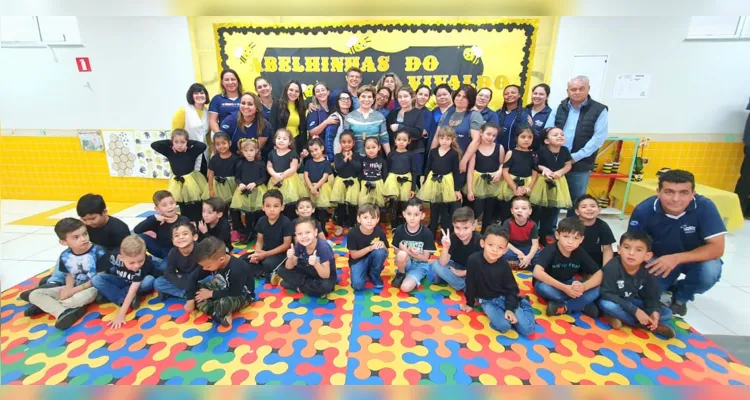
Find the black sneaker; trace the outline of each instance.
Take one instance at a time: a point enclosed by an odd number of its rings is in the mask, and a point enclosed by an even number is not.
[[[110,302],[109,299],[100,293],[98,293],[96,298],[95,301],[96,304],[105,304]]]
[[[83,317],[86,313],[86,307],[75,308],[67,309],[58,317],[56,322],[55,327],[60,330],[65,330],[72,326],[76,322]]]
[[[671,311],[672,311],[673,315],[683,317],[685,316],[687,312],[687,308],[685,303],[681,303],[676,301],[676,300],[673,296],[672,299],[672,303],[670,307]]]
[[[400,288],[407,274],[396,271],[396,273],[394,277],[391,282],[391,285],[394,287]]]
[[[228,327],[230,325],[229,322],[228,316],[222,317],[215,313],[212,316],[212,320],[224,327]]]
[[[297,288],[292,285],[288,282],[284,280],[281,280],[280,285],[281,286],[286,289],[291,290],[297,291]]]
[[[160,292],[159,295],[159,299],[162,303],[163,302],[174,296],[172,296],[166,293],[162,292]]]
[[[32,304],[24,311],[24,316],[29,317],[31,317],[43,314],[44,312],[42,309],[37,306]]]
[[[656,334],[668,339],[674,338],[676,335],[676,333],[673,328],[668,325],[664,324],[660,322],[657,327],[653,332]]]
[[[34,289],[30,289],[32,290],[28,290],[21,293],[18,298],[26,302],[29,302],[29,297],[31,293]]]
[[[599,309],[597,305],[593,303],[590,303],[584,307],[582,311],[584,314],[592,318],[593,319],[598,319],[600,314],[600,313]]]
[[[567,308],[563,303],[554,301],[549,301],[546,310],[546,315],[549,316],[556,316],[565,314],[567,312]]]

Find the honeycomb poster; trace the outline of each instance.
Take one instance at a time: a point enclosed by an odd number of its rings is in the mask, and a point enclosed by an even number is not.
[[[110,176],[123,177],[134,177],[164,179],[169,179],[171,175],[169,164],[166,158],[155,152],[151,147],[152,141],[168,139],[168,131],[102,131]]]

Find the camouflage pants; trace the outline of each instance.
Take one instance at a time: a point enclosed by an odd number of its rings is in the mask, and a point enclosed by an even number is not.
[[[198,310],[210,316],[224,317],[240,310],[248,305],[251,300],[243,296],[229,296],[217,300],[213,299],[197,302],[196,306]],[[212,291],[220,289],[214,281],[209,282],[200,286]]]

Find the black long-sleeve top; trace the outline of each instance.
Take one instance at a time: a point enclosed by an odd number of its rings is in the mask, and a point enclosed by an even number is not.
[[[644,304],[644,311],[650,315],[655,311],[660,311],[660,305],[659,286],[655,277],[648,272],[642,265],[634,275],[629,275],[622,265],[620,256],[616,256],[602,268],[603,274],[600,292],[600,298],[613,302],[621,306],[623,310],[633,315],[639,308],[633,304],[632,300],[637,299],[641,300]]]
[[[164,273],[164,278],[176,287],[187,291],[187,297],[194,296],[195,289],[191,290],[194,286],[193,281],[196,272],[201,269],[196,260],[194,249],[190,254],[186,256],[181,253],[179,249],[173,248],[169,253],[167,257],[167,267]]]
[[[358,153],[353,151],[352,161],[344,161],[344,157],[343,153],[339,153],[334,155],[334,167],[337,175],[343,179],[360,177],[359,176],[362,170],[362,161],[361,157]]]
[[[394,147],[396,133],[400,131],[408,132],[410,141],[407,150],[415,152],[424,152],[426,139],[423,136],[424,124],[424,112],[420,109],[413,108],[404,113],[402,122],[398,122],[398,115],[401,109],[394,109],[386,116],[386,121],[392,148]],[[392,124],[398,124],[398,130],[394,131],[390,128]]]
[[[229,250],[230,252],[233,248],[231,237],[231,230],[228,218],[226,216],[222,216],[218,221],[215,226],[212,227],[207,224],[207,230],[206,234],[199,232],[199,242],[208,237],[213,236],[223,241]]]
[[[214,172],[214,176],[222,178],[230,177],[234,177],[236,173],[236,168],[240,158],[233,154],[229,154],[231,156],[225,159],[218,154],[215,154],[210,160],[208,164],[208,169]]]
[[[411,182],[412,190],[416,190],[416,178],[418,173],[417,158],[410,152],[406,152],[400,153],[394,150],[389,153],[387,157],[388,167],[389,173],[400,175],[407,174],[411,174]]]
[[[373,159],[366,157],[362,158],[362,162],[361,179],[365,181],[369,181],[386,180],[388,173],[388,166],[385,160],[382,157],[378,156]]]
[[[493,263],[489,263],[485,258],[481,251],[471,255],[468,259],[467,265],[466,284],[465,293],[467,306],[473,307],[477,298],[489,300],[503,296],[505,301],[505,309],[514,311],[518,308],[519,302],[519,288],[512,271],[507,261],[502,258]]]
[[[173,247],[171,232],[172,226],[177,223],[181,219],[188,220],[187,217],[179,216],[176,221],[171,223],[165,222],[162,223],[156,220],[155,216],[151,215],[144,220],[137,224],[133,230],[134,234],[140,234],[148,231],[152,231],[156,233],[156,239],[160,247],[163,248],[169,249]]]
[[[239,258],[230,256],[227,266],[215,272],[213,280],[220,289],[214,290],[212,295],[211,300],[218,300],[225,297],[244,297],[250,300],[254,299],[255,282],[252,276],[251,266],[246,262]],[[199,285],[199,281],[212,274],[199,268],[191,275],[190,285],[186,292],[188,301],[194,299]]]
[[[458,176],[459,174],[459,158],[458,154],[455,150],[451,149],[442,156],[439,154],[439,148],[435,148],[430,151],[426,168],[427,173],[432,172],[434,176],[452,174],[454,182],[454,191],[459,191],[460,189]]]
[[[196,158],[202,155],[207,148],[206,144],[198,141],[188,140],[186,152],[175,152],[172,148],[172,140],[159,140],[151,143],[152,149],[166,157],[169,162],[172,172],[174,176],[181,176],[189,174],[195,170],[195,166]]]
[[[261,161],[252,161],[252,162],[242,159],[237,165],[235,175],[236,184],[246,184],[255,183],[256,186],[267,183],[268,178],[267,169]]]

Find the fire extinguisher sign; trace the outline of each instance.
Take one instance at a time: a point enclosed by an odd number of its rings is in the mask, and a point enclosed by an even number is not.
[[[88,57],[79,57],[74,60],[76,60],[76,64],[79,72],[91,72],[91,65]]]

